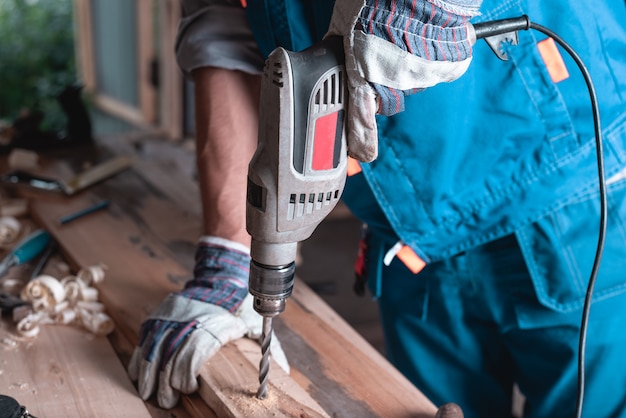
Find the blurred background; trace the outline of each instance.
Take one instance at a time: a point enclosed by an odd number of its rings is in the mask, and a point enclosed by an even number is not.
[[[39,111],[43,113],[42,129],[64,129],[64,115],[56,102],[56,97],[67,84],[79,84],[83,87],[83,97],[93,114],[95,134],[105,134],[147,128],[158,130],[170,139],[177,140],[193,135],[193,109],[186,105],[194,103],[186,92],[189,86],[178,70],[174,58],[173,45],[180,8],[180,0],[0,0],[0,114],[0,119],[5,125],[25,112]]]

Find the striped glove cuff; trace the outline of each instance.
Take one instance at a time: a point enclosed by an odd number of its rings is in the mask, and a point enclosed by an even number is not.
[[[175,294],[192,299],[213,304],[222,307],[232,313],[238,309],[248,292],[248,281],[250,260],[249,249],[241,244],[221,238],[204,236],[199,240],[196,253],[196,264],[194,270],[194,278],[186,283],[184,289]]]

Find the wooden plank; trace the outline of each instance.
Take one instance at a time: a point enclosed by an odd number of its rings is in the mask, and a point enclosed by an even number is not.
[[[192,418],[219,418],[208,405],[204,401],[198,394],[193,394],[191,395],[182,397],[181,402],[182,406],[186,411]]]
[[[40,220],[60,241],[62,246],[77,266],[103,262],[108,265],[107,278],[100,286],[101,298],[129,340],[136,341],[139,324],[160,302],[168,291],[178,288],[189,276],[191,256],[200,222],[168,198],[166,193],[134,169],[123,173],[83,194],[61,202],[40,200],[33,202],[33,210]],[[294,296],[288,302],[287,311],[275,321],[278,335],[293,367],[290,377],[329,415],[365,417],[407,415],[421,417],[434,416],[435,407],[378,353],[370,346],[302,282],[298,281]],[[61,227],[55,222],[57,218],[105,196],[113,201],[110,210]],[[209,385],[219,392],[221,386],[212,386],[209,369],[205,368],[201,375],[201,385]],[[229,359],[229,364],[248,363],[245,354],[236,350],[238,360]],[[225,405],[232,414],[246,416],[236,405]],[[219,400],[218,406],[227,401]]]
[[[199,391],[201,395],[220,417],[228,417],[265,418],[269,416],[279,418],[297,417],[320,418],[329,416],[310,396],[303,388],[298,385],[273,362],[270,367],[267,398],[263,400],[256,399],[256,392],[258,388],[258,366],[261,356],[259,345],[250,339],[241,339],[224,347],[204,366]]]
[[[105,337],[96,337],[76,327],[59,325],[42,326],[39,336],[32,340],[15,337],[7,332],[11,329],[4,319],[2,323],[2,353],[0,363],[0,393],[14,398],[28,409],[31,414],[38,417],[107,417],[116,418],[125,416],[144,417],[151,416],[143,402],[138,396],[116,354]]]
[[[0,363],[0,392],[13,397],[29,409],[30,413],[39,417],[91,416],[113,417],[130,415],[156,418],[139,398],[117,354],[108,338],[91,334],[75,325],[41,325],[39,334],[33,338],[20,337],[16,332],[14,323],[7,316],[0,321],[0,345],[2,352]],[[52,254],[42,272],[58,278],[67,276],[66,264],[58,254]],[[9,274],[14,281],[25,283],[32,271],[35,263],[27,263],[9,270]],[[30,219],[22,218],[22,226],[32,231],[35,227]]]
[[[168,292],[180,288],[183,282],[190,277],[190,272],[172,260],[177,257],[168,248],[167,238],[178,242],[185,233],[178,236],[177,232],[185,232],[186,228],[179,229],[176,222],[163,222],[163,219],[185,219],[174,206],[166,214],[167,201],[162,201],[160,207],[154,204],[158,197],[145,192],[140,198],[134,189],[134,196],[140,200],[134,202],[122,192],[108,197],[114,201],[108,212],[101,213],[61,226],[55,220],[64,214],[89,205],[90,199],[87,193],[60,202],[56,200],[38,199],[32,203],[32,214],[55,236],[68,259],[76,269],[89,265],[101,263],[107,266],[105,280],[99,284],[100,299],[107,307],[107,312],[113,317],[118,329],[126,338],[136,343],[140,324],[160,303]],[[258,402],[253,396],[234,398],[231,392],[226,398],[202,398],[212,406],[217,406],[230,410],[233,416],[249,416],[251,403]],[[208,386],[221,385],[225,380],[215,381],[213,377],[219,375],[226,361],[218,362],[225,354],[220,353],[202,375],[202,382],[215,382]],[[297,399],[307,411],[316,403],[304,391],[300,390],[291,399]],[[298,385],[283,373],[281,377],[287,392],[296,391]],[[136,212],[139,208],[146,210],[146,217],[153,219],[141,219]],[[131,172],[123,183],[127,185],[134,183]],[[257,379],[258,370],[250,371],[250,378]],[[281,371],[274,367],[276,375]],[[230,405],[225,400],[233,400]],[[105,191],[100,197],[108,195]]]
[[[342,318],[334,311],[303,282],[296,280],[292,297],[287,302],[286,312],[275,323],[283,345],[292,348],[286,352],[291,365],[297,371],[307,370],[305,374],[291,375],[304,387],[318,385],[317,380],[324,380],[328,386],[327,390],[317,391],[313,397],[333,416],[341,416],[347,410],[359,417],[384,417],[409,416],[417,418],[434,417],[437,408],[376,350]],[[298,356],[288,355],[297,352]]]
[[[149,232],[158,236],[160,223],[135,217],[137,213],[124,213],[124,205],[131,202],[125,199],[123,195],[106,210],[63,226],[56,221],[63,215],[88,206],[94,202],[85,194],[78,197],[68,199],[62,202],[40,199],[32,203],[33,216],[52,233],[59,242],[63,252],[76,270],[86,266],[101,263],[107,266],[105,281],[99,285],[100,298],[112,316],[116,318],[123,335],[134,344],[138,341],[138,330],[141,323],[149,313],[155,310],[162,299],[171,291],[179,289],[181,284],[189,277],[189,271],[174,261],[166,249],[153,244]],[[146,200],[145,204],[150,207],[151,202]]]

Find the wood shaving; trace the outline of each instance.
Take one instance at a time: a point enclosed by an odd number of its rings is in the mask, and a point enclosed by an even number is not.
[[[79,271],[76,278],[89,285],[100,283],[104,278],[104,272],[107,267],[106,265],[101,264],[99,265],[93,266],[85,268]]]
[[[0,216],[0,245],[7,245],[15,242],[17,238],[20,234],[22,227],[19,221],[15,217],[11,216]]]
[[[47,275],[40,275],[27,283],[20,294],[22,299],[31,303],[35,311],[44,311],[49,309],[53,309],[56,305],[65,300],[66,296],[66,291],[61,282],[54,277]]]
[[[69,324],[78,325],[96,335],[107,335],[113,331],[114,327],[112,319],[106,314],[104,305],[98,301],[98,290],[90,285],[104,280],[104,266],[93,266],[80,270],[76,276],[67,276],[60,280],[48,275],[42,275],[35,278],[28,283],[21,292],[21,298],[30,303],[33,309],[17,322],[17,331],[21,336],[33,338],[39,333],[39,326],[46,324]]]

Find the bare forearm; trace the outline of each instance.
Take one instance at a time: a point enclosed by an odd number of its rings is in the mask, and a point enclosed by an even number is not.
[[[209,67],[203,67],[193,71],[195,86],[197,164],[199,181],[203,210],[204,234],[225,238],[250,246],[250,238],[245,228],[245,204],[247,167],[256,147],[258,120],[258,102],[260,83],[260,77],[241,72]]]

